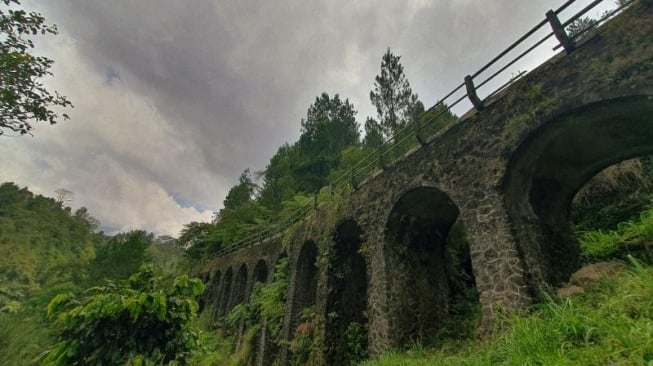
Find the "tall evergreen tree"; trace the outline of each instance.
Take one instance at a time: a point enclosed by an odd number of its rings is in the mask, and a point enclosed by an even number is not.
[[[378,127],[370,122],[371,129],[380,131],[385,139],[394,134],[414,118],[414,114],[418,100],[417,94],[413,94],[409,83],[405,76],[403,67],[400,62],[400,56],[394,55],[389,47],[382,58],[381,69],[381,74],[376,76],[375,80],[374,89],[370,93],[370,99],[372,103],[376,108],[378,119]]]
[[[292,145],[286,144],[279,148],[278,152],[273,156],[264,174],[260,202],[269,208],[275,210],[279,209],[282,201],[290,200],[298,193],[317,193],[319,189],[328,184],[328,177],[331,171],[340,165],[342,151],[349,146],[358,145],[360,137],[359,126],[355,119],[356,111],[348,99],[342,100],[337,93],[332,97],[323,92],[308,109],[306,117],[301,120],[301,135],[298,142]]]
[[[359,144],[359,126],[355,119],[356,112],[353,105],[346,99],[342,101],[337,93],[332,98],[326,93],[322,93],[308,109],[306,118],[301,121],[302,131],[298,144],[300,158],[294,170],[297,184],[301,191],[305,193],[316,193],[319,189],[328,184],[327,177],[332,170],[338,167],[340,163],[342,150],[349,146]]]
[[[235,209],[244,205],[250,202],[255,192],[257,186],[252,180],[251,175],[249,169],[246,169],[241,175],[239,179],[239,183],[231,188],[223,202],[224,208],[229,209]]]

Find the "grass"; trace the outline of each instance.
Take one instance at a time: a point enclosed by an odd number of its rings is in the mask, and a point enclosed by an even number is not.
[[[571,298],[559,298],[549,297],[545,302],[535,305],[531,314],[508,316],[500,321],[507,325],[505,331],[485,341],[476,340],[470,332],[458,332],[467,335],[438,342],[436,347],[426,347],[416,342],[408,351],[389,351],[379,359],[362,362],[363,366],[514,365],[653,365],[653,266],[633,258],[630,254],[637,254],[650,264],[651,252],[650,245],[653,241],[653,209],[649,209],[633,220],[619,225],[613,230],[579,232],[584,259],[589,262],[600,260],[619,258],[630,263],[630,268],[613,279],[603,281],[597,289]],[[233,340],[227,341],[214,333],[206,333],[207,338],[204,344],[210,347],[190,361],[190,365],[244,365],[247,358],[237,352],[233,355]],[[472,328],[468,323],[457,322],[458,328]]]
[[[619,224],[615,230],[604,231],[600,230],[584,232],[580,233],[580,237],[581,249],[584,257],[590,260],[596,260],[605,259],[617,256],[621,253],[628,252],[636,252],[640,255],[649,256],[653,247],[653,208],[643,212],[638,219],[631,221]]]
[[[570,299],[552,299],[541,305],[529,316],[514,316],[504,320],[510,325],[509,330],[484,343],[471,340],[459,342],[452,341],[437,349],[422,349],[419,345],[405,353],[389,352],[380,359],[366,362],[364,366],[456,365],[653,365],[653,267],[636,264],[631,269],[614,280],[606,282],[597,291]]]
[[[648,209],[638,219],[619,225],[616,230],[583,232],[579,236],[585,260],[600,260],[620,257],[630,262],[630,269],[614,278],[603,282],[598,289],[572,298],[551,298],[535,307],[530,315],[524,316],[513,315],[502,320],[508,325],[506,331],[484,342],[473,339],[461,340],[449,340],[437,348],[425,348],[416,343],[408,352],[389,351],[379,359],[365,362],[363,366],[478,365],[653,365],[653,266],[644,264],[631,256],[628,252],[635,252],[650,261],[653,238],[653,209]]]

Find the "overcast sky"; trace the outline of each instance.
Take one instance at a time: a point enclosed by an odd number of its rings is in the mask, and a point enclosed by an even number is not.
[[[39,53],[55,60],[54,75],[46,84],[70,98],[76,108],[68,112],[72,118],[53,126],[38,125],[32,136],[0,136],[0,181],[12,181],[42,195],[53,196],[59,187],[73,192],[72,208],[86,206],[101,223],[107,233],[136,229],[177,236],[184,223],[209,220],[244,169],[262,170],[281,144],[297,140],[301,119],[317,95],[324,91],[349,99],[357,109],[359,122],[375,114],[368,97],[387,46],[400,56],[412,88],[428,107],[542,19],[547,10],[557,8],[564,0],[547,1],[515,0],[400,0],[358,1],[152,0],[26,0],[23,7],[40,12],[60,29],[59,35],[45,38],[39,44]],[[550,55],[542,51],[513,72],[531,68]]]

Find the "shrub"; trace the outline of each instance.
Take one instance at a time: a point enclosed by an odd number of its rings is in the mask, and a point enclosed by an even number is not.
[[[196,314],[198,307],[196,299],[204,290],[204,286],[199,279],[190,279],[185,275],[176,278],[171,286],[164,288],[160,283],[160,278],[154,277],[152,266],[144,266],[126,281],[116,282],[108,281],[105,286],[92,288],[86,291],[84,297],[79,298],[72,294],[60,294],[54,297],[47,308],[48,317],[54,321],[59,340],[44,356],[43,363],[47,365],[73,365],[100,364],[104,365],[127,364],[138,365],[185,364],[185,359],[199,344],[197,332],[189,326],[189,322]]]

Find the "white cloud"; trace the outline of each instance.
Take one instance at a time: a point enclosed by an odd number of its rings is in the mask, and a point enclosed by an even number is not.
[[[59,90],[74,102],[75,108],[68,111],[72,119],[53,126],[38,125],[33,137],[26,136],[3,139],[0,145],[0,153],[7,163],[2,165],[2,179],[27,186],[35,192],[50,196],[60,187],[74,192],[73,207],[86,206],[105,226],[121,231],[131,229],[146,229],[160,234],[177,235],[183,224],[193,221],[209,221],[212,214],[210,210],[201,211],[192,207],[181,207],[172,196],[173,191],[179,191],[186,201],[203,200],[198,205],[206,205],[206,201],[218,199],[207,183],[216,181],[201,172],[206,169],[198,158],[193,145],[182,139],[171,123],[154,108],[152,102],[129,87],[129,74],[121,74],[121,78],[108,83],[104,72],[85,63],[71,39],[63,32],[43,50],[56,61],[55,80],[48,80],[51,88]],[[197,184],[197,177],[205,180]]]
[[[351,1],[255,0],[194,2],[192,6],[180,0],[66,0],[48,1],[24,0],[24,7],[41,11],[49,22],[57,23],[62,34],[48,38],[44,50],[55,62],[55,78],[47,82],[73,101],[72,120],[53,126],[39,126],[34,137],[0,138],[0,178],[24,185],[37,192],[51,195],[58,187],[75,191],[75,206],[87,206],[106,226],[118,229],[141,228],[174,235],[185,222],[209,219],[210,212],[186,206],[218,209],[228,190],[244,169],[260,170],[283,142],[293,142],[299,135],[299,122],[316,96],[324,91],[350,99],[357,109],[359,122],[376,113],[368,98],[387,46],[400,56],[411,85],[428,107],[539,21],[549,8],[556,8],[564,1],[544,2],[510,0],[482,1],[460,0],[449,1],[407,0]],[[539,55],[510,71],[533,68],[543,57]]]

